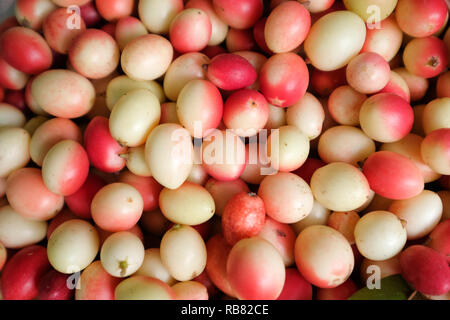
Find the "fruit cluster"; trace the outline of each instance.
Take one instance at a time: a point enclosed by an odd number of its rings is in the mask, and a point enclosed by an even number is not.
[[[428,299],[450,299],[450,73],[447,69],[450,55],[449,7],[445,0],[186,0],[17,0],[14,16],[0,23],[0,296],[4,299],[343,299],[360,297],[360,293],[393,276],[413,291]]]

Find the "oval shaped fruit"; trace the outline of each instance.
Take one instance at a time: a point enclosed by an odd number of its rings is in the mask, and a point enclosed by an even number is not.
[[[25,129],[12,127],[12,128],[4,127],[6,128],[0,128],[0,149],[4,153],[0,159],[0,177],[5,178],[15,170],[24,167],[30,159],[30,153],[29,149],[30,135]]]
[[[261,91],[269,103],[279,107],[288,107],[296,103],[299,99],[303,97],[308,86],[309,78],[308,70],[304,61],[301,57],[294,53],[289,52],[276,54],[269,58],[262,67],[259,78]]]
[[[180,12],[172,19],[169,30],[169,36],[171,43],[176,51],[182,53],[200,51],[206,47],[211,37],[212,27],[210,20],[207,14],[202,10],[194,8],[187,8]]]
[[[449,59],[448,54],[448,50],[444,42],[440,39],[431,35],[430,37],[420,38],[416,38],[408,42],[403,52],[403,62],[407,70],[413,74],[425,78],[432,78],[437,76],[442,72],[443,72],[448,64]]]
[[[175,189],[182,185],[189,175],[193,164],[193,146],[189,132],[181,126],[177,124],[171,124],[162,124],[153,129],[147,140],[145,147],[145,158],[153,177],[162,185],[167,188]]]
[[[284,223],[295,223],[305,218],[312,210],[314,199],[311,190],[306,182],[302,178],[292,173],[279,172],[273,175],[266,176],[261,183],[258,192],[258,196],[261,197],[265,205],[267,215],[279,222]]]
[[[143,145],[153,128],[157,126],[159,122],[161,114],[160,104],[158,98],[150,91],[146,89],[137,89],[127,93],[121,97],[113,107],[109,120],[109,126],[112,137],[118,141],[120,145],[124,146],[133,147]]]
[[[135,80],[153,80],[158,78],[166,72],[173,58],[173,48],[171,44],[168,40],[161,36],[153,34],[148,34],[136,38],[128,43],[122,52],[121,59],[121,66],[126,75]]]
[[[208,0],[190,0],[185,4],[185,8],[194,8],[199,9],[205,12],[208,16],[212,26],[210,40],[209,38],[208,46],[214,46],[218,45],[224,41],[228,32],[229,26],[222,20],[221,20],[215,11],[212,2]]]
[[[138,12],[140,20],[144,23],[146,27],[150,32],[160,34],[167,34],[169,31],[170,24],[172,20],[177,14],[179,12],[183,10],[183,5],[184,5],[182,0],[171,0],[162,2],[158,0],[140,0],[138,6]]]
[[[47,250],[49,260],[52,266],[58,271],[65,274],[69,274],[81,271],[89,265],[95,258],[99,249],[99,237],[97,232],[91,224],[83,220],[75,219],[65,222],[56,228],[51,235],[48,241]]]
[[[263,200],[254,193],[241,192],[232,197],[227,203],[222,214],[222,231],[227,242],[232,246],[242,239],[257,236],[263,228],[265,220],[265,209]]]
[[[327,71],[336,70],[345,66],[355,56],[360,52],[364,44],[366,33],[366,27],[364,22],[359,16],[352,12],[348,11],[337,11],[325,15],[313,24],[304,44],[305,51],[313,66],[320,70]]]
[[[31,88],[32,96],[38,106],[53,116],[64,118],[78,118],[88,113],[94,105],[95,97],[95,89],[91,82],[87,79],[73,71],[60,69],[53,69],[40,74],[33,80]]]
[[[52,11],[45,19],[43,24],[42,29],[45,39],[50,47],[52,49],[61,54],[67,54],[71,45],[75,38],[76,38],[86,30],[86,25],[84,19],[79,19],[79,28],[67,28],[67,22],[71,22],[73,18],[73,13],[65,8],[59,8]]]
[[[25,248],[16,253],[8,262],[5,266],[2,272],[2,278],[1,287],[2,299],[7,300],[33,300],[38,294],[38,287],[40,278],[48,271],[50,267],[45,247],[34,245]]]
[[[124,231],[113,233],[108,237],[103,244],[100,253],[100,258],[102,265],[109,274],[116,277],[126,277],[131,275],[137,271],[141,266],[143,262],[145,253],[144,246],[141,240],[136,236],[130,232]]]
[[[4,247],[12,249],[22,248],[39,242],[45,238],[47,230],[47,223],[43,221],[39,221],[28,219],[17,213],[14,209],[9,206],[4,206],[0,208],[0,241]]]
[[[93,198],[91,205],[92,218],[98,226],[104,230],[112,232],[125,231],[136,225],[142,214],[143,210],[143,200],[141,195],[137,189],[128,184],[124,183],[116,182],[107,185],[98,191]]]
[[[417,290],[424,294],[435,295],[440,295],[444,294],[450,290],[450,270],[444,256],[430,248],[420,245],[414,245],[409,247],[400,254],[400,263],[403,277],[407,281]]]
[[[307,158],[310,150],[310,145],[308,137],[297,127],[292,125],[279,127],[277,131],[271,133],[268,139],[266,147],[267,149],[267,155],[270,160],[270,167],[278,171],[289,172],[298,169],[304,162]]]
[[[388,63],[383,57],[376,53],[370,52],[362,53],[351,59],[346,68],[346,77],[349,85],[359,92],[361,93],[368,94],[377,92],[383,89],[389,81],[390,77],[390,68]]]
[[[274,300],[279,296],[283,288],[285,279],[285,269],[283,261],[275,248],[267,241],[258,237],[251,237],[253,238],[243,239],[234,245],[229,254],[226,267],[228,280],[234,292],[239,299],[264,300]]]
[[[264,4],[259,0],[213,0],[212,2],[215,10],[220,19],[233,28],[240,29],[247,29],[255,24],[257,20],[263,15]]]
[[[215,209],[214,199],[204,187],[190,182],[186,182],[178,188],[173,190],[165,188],[161,192],[159,196],[159,205],[161,210],[166,218],[176,224],[193,225],[197,225],[207,221],[214,215]]]
[[[401,219],[392,213],[387,211],[373,211],[363,216],[357,223],[354,231],[355,241],[359,252],[365,257],[372,260],[379,261],[390,259],[399,253],[405,245],[407,238],[407,232]]]
[[[41,170],[34,168],[22,168],[12,173],[8,178],[6,188],[6,194],[10,205],[22,216],[29,219],[45,221],[54,217],[61,210],[64,205],[64,196],[52,193],[46,186],[43,179]],[[27,201],[23,201],[23,199],[27,199]]]
[[[268,48],[275,53],[287,52],[295,49],[303,43],[310,29],[311,23],[310,15],[307,9],[300,3],[293,1],[289,1],[279,5],[272,10],[265,24],[264,31],[264,37]]]
[[[371,189],[383,197],[396,200],[407,199],[415,196],[422,192],[424,188],[424,180],[420,171],[412,161],[402,155],[388,151],[380,151],[374,153],[368,157],[363,166],[363,172],[366,177]]]
[[[84,145],[91,164],[96,168],[104,172],[116,172],[122,170],[126,164],[126,159],[121,155],[127,152],[127,146],[121,146],[111,135],[109,127],[109,119],[101,116],[96,116],[88,124],[84,132]]]
[[[402,31],[413,37],[418,38],[430,36],[438,32],[440,28],[444,26],[448,15],[445,1],[441,0],[432,0],[425,3],[419,0],[406,1],[404,0],[399,0],[395,12],[395,17]]]
[[[72,43],[69,52],[69,60],[72,66],[77,72],[86,77],[92,79],[101,79],[111,74],[118,66],[120,54],[119,48],[114,38],[104,31],[95,29],[88,29],[77,37]]]
[[[54,270],[49,270],[40,280],[38,289],[39,293],[37,298],[40,300],[70,300],[73,296],[73,290],[67,284],[69,276],[58,272]]]
[[[56,144],[47,152],[42,165],[42,173],[44,182],[48,189],[53,193],[66,196],[74,193],[84,184],[89,172],[89,161],[87,153],[84,149],[78,142],[70,140],[62,140]]]
[[[187,281],[193,279],[203,271],[206,265],[206,247],[204,242],[200,235],[196,230],[189,226],[184,226],[176,225],[165,233],[161,241],[160,248],[161,259],[163,263],[167,268],[172,277],[179,281]]]
[[[210,176],[218,180],[225,181],[229,181],[237,179],[243,172],[247,160],[247,156],[244,143],[239,136],[228,130],[224,131],[218,130],[214,130],[212,133],[204,138],[202,144],[202,165]]]
[[[178,118],[180,122],[189,132],[194,138],[202,138],[209,134],[211,130],[217,128],[221,120],[223,112],[223,103],[221,95],[216,86],[207,80],[197,79],[188,82],[181,90],[178,96],[176,109]]]
[[[38,74],[50,68],[52,64],[53,59],[51,50],[44,38],[37,32],[25,27],[13,27],[3,32],[0,38],[0,50],[2,58],[13,67],[18,70],[28,74]]]
[[[328,209],[335,211],[349,211],[357,209],[364,204],[369,197],[370,193],[369,183],[365,176],[355,167],[349,164],[341,162],[333,162],[316,170],[312,176],[310,185],[315,199]]]
[[[338,286],[346,281],[352,272],[354,265],[354,258],[351,246],[343,235],[332,228],[325,226],[316,225],[310,226],[303,230],[298,236],[295,243],[295,261],[298,269],[307,281],[320,288],[333,288]]]
[[[244,58],[235,54],[224,53],[215,56],[207,66],[207,77],[211,82],[221,89],[226,90],[235,90],[244,88],[254,83],[257,78],[257,73],[253,66]]]
[[[385,142],[392,142],[400,140],[408,134],[412,129],[414,118],[414,114],[410,104],[397,95],[389,93],[381,93],[372,96],[366,100],[361,106],[359,118],[362,130],[370,137],[376,141]]]
[[[343,162],[355,165],[365,160],[370,155],[375,152],[376,148],[374,141],[367,136],[363,131],[358,128],[350,126],[337,126],[327,129],[320,137],[318,147],[318,152],[321,159],[328,163],[337,162]]]

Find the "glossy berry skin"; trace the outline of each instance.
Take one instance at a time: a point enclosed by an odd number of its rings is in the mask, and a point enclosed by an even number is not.
[[[70,275],[63,274],[55,270],[50,270],[40,280],[38,289],[39,293],[37,298],[40,300],[69,300],[73,297],[74,291],[68,287],[67,282]]]
[[[105,186],[105,182],[101,178],[94,174],[90,173],[87,178],[83,185],[74,193],[70,195],[65,197],[65,201],[70,210],[78,216],[87,219],[91,218],[91,204],[92,200],[95,195],[101,188]]]
[[[408,43],[403,52],[403,61],[407,70],[413,74],[425,78],[432,78],[437,76],[442,72],[443,72],[448,64],[448,50],[444,42],[440,39],[431,35],[430,37],[420,38],[415,38]]]
[[[269,115],[269,108],[266,100],[262,94],[255,90],[244,89],[235,92],[227,99],[224,105],[223,122],[227,128],[236,130],[236,134],[240,136],[253,136],[261,129],[263,129],[267,122]]]
[[[276,7],[270,14],[265,25],[264,34],[267,45],[270,50],[277,53],[284,52],[288,52],[294,50],[303,43],[310,29],[311,23],[310,13],[302,4],[296,1],[288,1]]]
[[[12,208],[24,217],[32,219],[41,220],[45,221],[55,216],[60,211],[64,204],[64,198],[51,192],[44,183],[41,170],[34,168],[21,168],[9,175],[6,187],[6,193],[8,201]],[[23,201],[23,199],[27,199],[27,201]]]
[[[1,292],[4,300],[32,300],[37,296],[38,292],[39,279],[50,269],[50,265],[47,256],[46,248],[37,245],[33,245],[22,249],[9,259],[2,272]]]
[[[45,20],[42,28],[44,37],[51,49],[61,54],[67,54],[70,47],[75,38],[82,34],[86,30],[86,26],[84,20],[80,18],[80,23],[79,28],[71,29],[67,28],[66,22],[71,21],[72,13],[65,8],[60,8],[53,11],[49,14]]]
[[[312,296],[313,294],[312,290],[312,286],[301,274],[296,268],[287,268],[285,276],[285,283],[282,291],[277,300],[312,300]]]
[[[255,24],[262,15],[264,7],[263,1],[259,0],[213,0],[212,2],[216,13],[222,21],[223,21],[228,25],[233,28],[240,29],[245,29],[249,28]]]
[[[44,182],[48,189],[53,193],[65,196],[73,194],[84,184],[89,172],[89,163],[88,156],[82,145],[75,141],[69,140],[63,140],[54,145],[48,152],[44,159],[42,166],[42,173]]]
[[[274,300],[278,298],[283,288],[285,280],[285,268],[282,260],[276,249],[267,241],[258,237],[254,237],[241,240],[232,247],[227,260],[227,277],[235,294],[239,299],[254,300]]]
[[[429,236],[430,239],[429,246],[435,250],[441,253],[447,257],[447,261],[450,265],[450,219],[447,219],[436,226]]]
[[[241,192],[230,199],[225,207],[222,217],[222,229],[226,240],[229,244],[233,245],[242,239],[256,236],[260,232],[264,225],[265,219],[265,209],[263,200],[260,197],[253,193]]]
[[[399,0],[396,7],[395,16],[398,24],[402,31],[411,36],[416,38],[420,38],[432,35],[438,31],[446,23],[447,9],[446,4],[444,0],[429,0],[425,1],[421,0]]]
[[[414,287],[418,291],[424,294],[433,295],[442,295],[447,293],[450,289],[450,268],[444,256],[433,249],[420,245],[414,245],[409,247],[400,254],[400,264],[402,271],[402,277]]]
[[[37,74],[50,68],[53,59],[51,50],[45,41],[43,37],[36,32],[30,29],[22,27],[13,27],[3,33],[0,38],[0,50],[2,58],[13,67],[27,74]]]
[[[399,154],[388,151],[380,151],[372,154],[365,162],[363,168],[363,172],[369,183],[371,190],[385,198],[397,200],[407,199],[417,195],[424,190],[424,181],[421,172],[413,162],[407,158]]]
[[[87,27],[93,27],[100,23],[102,19],[102,18],[98,12],[93,2],[88,2],[88,3],[80,7],[80,14]]]
[[[98,169],[105,172],[114,172],[119,171],[125,167],[127,159],[120,157],[120,154],[126,153],[127,148],[125,146],[121,146],[111,135],[109,128],[109,120],[105,117],[97,116],[91,120],[86,129],[84,135],[84,145],[91,164]]]
[[[394,142],[403,138],[411,131],[414,120],[414,113],[409,103],[396,94],[390,93],[380,93],[375,95],[374,95],[364,101],[361,107],[359,117],[361,128],[368,136],[374,140],[381,142]]]
[[[251,64],[244,58],[235,54],[230,54],[227,53],[218,55],[213,58],[208,66],[207,74],[208,80],[209,80],[218,87],[224,90],[237,90],[251,85],[257,79],[257,73]]]
[[[263,66],[260,72],[260,89],[263,94],[269,103],[279,107],[287,107],[292,105],[300,99],[305,94],[309,81],[309,75],[308,70],[304,61],[301,57],[294,53],[290,52],[276,54],[269,58]]]

